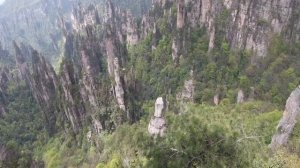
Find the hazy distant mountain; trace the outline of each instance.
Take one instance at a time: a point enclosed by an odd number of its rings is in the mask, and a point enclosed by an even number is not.
[[[105,0],[7,0],[4,4],[0,6],[0,42],[2,42],[4,48],[11,50],[13,40],[27,44],[29,44],[46,55],[48,57],[54,58],[60,53],[62,45],[61,41],[62,37],[60,25],[61,19],[62,17],[66,21],[70,20],[73,7],[80,3],[84,5],[92,4],[105,5]],[[150,0],[146,0],[141,3],[130,0],[128,0],[134,3],[127,3],[128,1],[115,0],[121,7],[130,9],[135,15],[139,15],[150,7]]]

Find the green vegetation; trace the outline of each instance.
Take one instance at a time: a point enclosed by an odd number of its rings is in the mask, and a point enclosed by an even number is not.
[[[275,35],[272,40],[269,49],[268,55],[264,58],[254,58],[252,51],[234,51],[230,50],[229,45],[224,39],[217,39],[221,42],[216,43],[215,49],[208,55],[208,42],[205,30],[201,29],[196,29],[187,34],[183,32],[186,37],[186,43],[185,50],[178,66],[174,66],[171,54],[172,33],[165,24],[165,22],[161,21],[160,27],[164,32],[162,37],[158,39],[155,34],[151,34],[137,45],[129,48],[129,62],[127,67],[129,75],[135,76],[145,90],[144,97],[153,99],[160,95],[169,94],[173,95],[179,91],[183,85],[184,80],[191,78],[190,71],[193,71],[193,78],[196,83],[196,92],[195,101],[199,103],[206,102],[211,102],[214,94],[219,93],[222,99],[228,98],[232,104],[235,102],[235,97],[238,89],[243,89],[248,98],[251,94],[256,99],[267,101],[283,106],[290,93],[300,82],[300,77],[299,59],[295,58],[299,55],[300,48],[298,44],[287,45],[279,35]],[[158,40],[155,51],[150,47]],[[251,93],[251,86],[255,92]]]
[[[171,13],[171,18],[157,18],[157,33],[151,33],[135,46],[128,46],[128,59],[123,68],[128,86],[128,99],[133,99],[129,107],[140,120],[133,124],[125,123],[120,125],[122,116],[117,108],[110,107],[110,96],[109,89],[111,84],[107,75],[99,76],[99,81],[104,87],[98,92],[103,94],[100,101],[104,108],[95,110],[94,115],[101,119],[107,131],[97,135],[93,134],[88,138],[90,128],[85,125],[83,129],[76,134],[68,128],[68,124],[62,125],[65,114],[60,114],[57,126],[61,128],[59,132],[52,137],[48,137],[45,131],[42,114],[25,83],[10,84],[8,90],[9,101],[7,106],[9,113],[0,119],[0,147],[4,146],[15,153],[13,158],[7,162],[0,162],[0,167],[27,167],[34,162],[41,163],[50,168],[78,167],[87,168],[93,167],[100,168],[145,167],[155,168],[160,167],[258,167],[295,167],[299,166],[300,146],[300,127],[298,123],[287,146],[274,154],[268,149],[273,134],[281,116],[284,103],[292,90],[296,88],[300,81],[300,43],[287,44],[280,35],[275,35],[270,43],[267,56],[263,58],[255,57],[253,51],[245,50],[230,50],[230,43],[224,38],[229,11],[222,11],[217,18],[215,49],[208,53],[208,37],[204,28],[197,28],[186,30],[173,30],[171,25],[175,15]],[[166,136],[154,139],[147,132],[148,123],[153,113],[153,100],[159,96],[167,97],[168,103],[168,109],[166,116],[168,126]],[[185,108],[181,108],[176,99],[176,94],[181,91],[185,80],[194,79],[195,89],[194,103],[184,104]],[[175,64],[172,58],[172,41],[177,38],[184,42],[179,62]],[[244,90],[246,98],[253,98],[257,101],[251,101],[241,104],[235,104],[238,89]],[[138,14],[143,7],[137,7],[138,1],[131,3],[127,1],[117,1],[126,6],[130,5],[135,9],[134,13]],[[217,93],[220,97],[221,102],[219,106],[211,106],[213,98]],[[261,26],[267,26],[268,22],[262,20],[257,23]],[[102,66],[106,70],[105,60],[101,60]],[[78,91],[79,86],[75,85],[73,90]],[[57,65],[56,70],[60,71]]]
[[[281,112],[272,105],[264,102],[250,102],[246,104],[217,106],[189,104],[184,112],[180,115],[175,115],[171,110],[166,113],[168,128],[166,137],[154,139],[147,132],[147,127],[149,120],[148,116],[152,115],[153,108],[147,108],[147,104],[144,105],[146,114],[138,123],[131,125],[124,124],[118,127],[112,134],[104,133],[94,138],[95,143],[89,144],[85,138],[84,133],[76,137],[81,137],[78,144],[61,134],[50,140],[47,146],[41,149],[43,157],[47,167],[63,167],[67,165],[73,167],[84,167],[111,168],[117,168],[125,166],[130,167],[239,167],[269,167],[277,164],[286,167],[296,164],[299,159],[297,155],[291,154],[285,150],[280,151],[274,155],[270,155],[268,147],[277,124],[281,116]]]
[[[10,103],[8,104],[7,108],[9,112],[4,117],[0,119],[0,146],[6,146],[13,154],[8,162],[0,162],[0,166],[9,167],[29,167],[32,161],[33,153],[34,148],[38,146],[41,143],[46,143],[47,135],[44,130],[43,120],[44,122],[43,116],[36,104],[35,105],[34,100],[29,90],[23,82],[17,85],[11,84],[8,90],[8,95],[6,95],[9,99]]]

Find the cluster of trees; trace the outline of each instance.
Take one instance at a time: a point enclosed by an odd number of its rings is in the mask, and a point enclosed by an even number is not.
[[[232,51],[225,39],[219,41],[222,41],[217,44],[212,52],[208,53],[208,39],[206,35],[205,30],[201,29],[192,30],[187,37],[186,48],[186,54],[183,55],[178,66],[174,66],[171,47],[172,43],[172,32],[166,28],[165,24],[162,20],[161,27],[165,32],[161,39],[157,40],[155,35],[151,34],[140,43],[138,45],[130,47],[128,68],[145,89],[141,89],[145,98],[154,98],[159,95],[164,94],[174,94],[179,91],[183,84],[184,80],[191,78],[190,73],[192,69],[196,88],[195,102],[210,102],[215,94],[219,94],[222,99],[229,99],[233,104],[237,93],[237,89],[242,89],[248,97],[253,86],[254,90],[254,95],[256,99],[269,101],[282,106],[292,90],[296,88],[300,81],[299,66],[300,62],[297,58],[300,50],[299,44],[286,44],[279,35],[274,37],[270,45],[268,55],[264,58],[260,58],[254,61],[253,53],[247,50],[239,51]],[[151,49],[155,41],[159,41],[155,50]]]
[[[208,39],[205,28],[182,30],[173,30],[169,18],[160,18],[157,22],[157,32],[149,35],[137,45],[128,47],[128,61],[122,73],[126,73],[132,90],[130,97],[134,97],[136,105],[143,107],[140,113],[143,119],[132,125],[124,124],[116,128],[111,126],[118,117],[113,115],[116,109],[102,108],[96,113],[107,121],[105,126],[110,127],[112,132],[105,132],[100,135],[93,135],[87,140],[88,129],[84,129],[76,135],[70,131],[61,132],[49,139],[44,131],[42,113],[34,102],[29,90],[24,84],[11,84],[9,91],[10,102],[7,106],[9,113],[0,120],[0,144],[17,153],[16,157],[8,162],[1,162],[0,166],[13,167],[29,167],[33,160],[44,161],[46,167],[103,167],[116,168],[125,166],[131,167],[257,167],[292,166],[296,164],[299,156],[299,135],[300,127],[296,127],[289,144],[287,150],[283,150],[270,157],[267,146],[270,142],[275,128],[281,116],[281,112],[273,107],[282,106],[290,93],[300,83],[300,62],[298,58],[300,51],[300,43],[288,44],[278,35],[271,41],[267,57],[255,60],[251,51],[232,51],[226,39],[222,27],[226,26],[226,18],[228,14],[225,10],[220,16],[216,36],[215,48],[208,54]],[[165,137],[155,139],[147,134],[147,126],[153,111],[153,103],[147,103],[159,96],[168,96],[170,110],[167,114],[168,133]],[[185,80],[194,79],[195,91],[194,104],[190,104],[185,112],[181,111],[182,115],[176,115],[176,94],[181,90]],[[179,63],[175,66],[172,56],[172,45],[174,34],[183,36],[185,43]],[[266,102],[252,102],[240,105],[233,105],[238,89],[242,89],[248,97],[253,86],[255,98]],[[115,1],[135,9],[134,13],[139,14],[148,5],[136,7],[141,4],[137,1]],[[205,104],[212,101],[215,94],[219,94],[220,98],[224,100],[221,106],[213,107]],[[103,79],[102,84],[109,86]],[[103,97],[103,102],[108,100]],[[144,4],[150,1],[144,0]]]
[[[7,108],[8,113],[5,114],[0,120],[0,146],[4,146],[12,155],[8,156],[7,160],[0,162],[0,166],[7,167],[30,167],[33,161],[34,150],[37,144],[42,144],[46,143],[47,135],[45,132],[43,123],[44,120],[42,112],[39,109],[32,96],[28,87],[24,83],[16,84],[11,83],[8,89],[8,95],[5,97],[9,98]]]

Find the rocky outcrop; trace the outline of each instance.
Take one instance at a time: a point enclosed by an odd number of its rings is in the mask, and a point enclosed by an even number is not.
[[[177,95],[177,100],[187,101],[192,102],[194,98],[194,89],[195,91],[194,80],[192,79],[188,80],[187,79],[184,83],[184,87],[180,93],[178,94]]]
[[[239,104],[240,103],[244,103],[245,99],[245,96],[243,90],[240,89],[238,92],[237,97],[237,103]]]
[[[55,72],[51,64],[46,61],[44,57],[40,55],[37,51],[33,50],[32,53],[32,88],[33,94],[38,103],[44,110],[44,115],[46,120],[47,126],[48,131],[50,134],[55,132],[56,114],[57,116],[58,111],[58,107],[56,103],[56,99],[58,96],[56,91],[58,90],[58,80]]]
[[[165,103],[162,97],[158,97],[155,103],[155,110],[154,117],[152,117],[148,126],[148,132],[153,136],[158,137],[156,136],[161,136],[161,137],[165,135],[166,129],[166,122],[164,118],[163,119],[163,114],[166,107]]]
[[[213,99],[214,105],[219,105],[220,101],[220,100],[219,96],[220,98],[219,94],[216,94]]]
[[[60,104],[61,108],[65,114],[66,118],[70,122],[74,132],[78,132],[83,124],[86,114],[86,113],[82,100],[83,100],[80,94],[81,93],[77,91],[79,85],[77,77],[75,76],[73,64],[70,60],[66,59],[67,60],[64,60],[61,66],[60,82],[61,86],[61,91],[60,98],[62,101]]]
[[[6,105],[8,101],[7,94],[7,90],[9,79],[9,70],[6,68],[0,68],[0,118],[6,114],[7,112]]]
[[[43,110],[45,119],[46,121],[46,125],[47,131],[51,134],[55,132],[56,115],[58,111],[58,107],[56,102],[58,86],[58,80],[55,72],[51,64],[46,61],[44,57],[39,54],[36,50],[32,49],[28,52],[28,50],[24,51],[15,43],[16,57],[17,67],[18,67],[21,75],[31,90],[35,99],[40,106]],[[32,73],[29,68],[25,58],[30,56],[32,59]],[[23,55],[25,54],[31,54],[29,55]]]
[[[111,17],[109,21],[109,27],[107,30],[105,42],[105,48],[107,56],[107,60],[108,70],[110,76],[114,81],[113,88],[114,94],[116,98],[118,106],[122,110],[126,113],[128,119],[130,119],[130,115],[127,110],[125,99],[125,84],[124,77],[121,72],[122,68],[122,64],[121,59],[124,55],[125,51],[123,50],[122,49],[120,38],[117,37],[118,31],[116,25],[117,23],[114,21],[116,20],[115,15],[116,15],[114,7],[112,3],[109,3],[108,9],[109,8],[111,13],[109,14]]]
[[[177,31],[176,35],[173,39],[172,44],[172,56],[174,64],[177,65],[179,64],[180,58],[182,56],[184,45],[184,35],[185,17],[186,15],[185,4],[184,0],[179,0],[177,3],[177,10],[176,27]]]
[[[104,86],[100,82],[99,76],[103,74],[100,60],[103,56],[99,53],[102,51],[97,51],[99,44],[96,38],[95,40],[92,36],[87,39],[83,40],[79,51],[81,68],[80,89],[81,94],[83,98],[84,104],[86,105],[90,115],[91,115],[94,128],[94,130],[98,133],[99,133],[104,129],[101,123],[98,118],[94,115],[96,111],[104,105],[102,104],[100,100],[104,98],[106,93],[105,91],[101,92],[101,85]],[[90,35],[91,36],[95,33]]]
[[[126,26],[127,42],[128,45],[134,45],[138,43],[139,39],[139,32],[138,25],[136,20],[129,11],[127,12],[126,13],[126,20],[127,18]]]
[[[182,52],[183,44],[182,38],[183,38],[181,34],[179,32],[178,35],[173,39],[172,44],[172,56],[174,64],[177,65],[179,64],[180,58],[182,55],[181,56]]]
[[[298,7],[294,5],[296,3],[300,4],[294,0],[280,0],[270,1],[264,0],[260,1],[255,0],[251,1],[246,1],[242,3],[238,1],[227,2],[227,6],[230,11],[232,11],[230,19],[232,24],[229,29],[228,38],[232,47],[241,48],[251,49],[256,52],[256,55],[262,57],[266,55],[268,43],[273,34],[278,33],[280,34],[286,32],[290,31],[289,25],[296,20],[293,19],[293,10]]]
[[[103,21],[99,15],[99,13],[97,7],[93,5],[90,5],[90,6],[86,8],[80,4],[78,4],[74,9],[71,16],[71,21],[73,30],[77,33],[79,33],[85,30],[87,27],[99,24]]]
[[[57,23],[60,17],[59,12],[63,16],[68,16],[64,14],[71,12],[71,7],[74,2],[71,0],[39,0],[32,2],[28,3],[28,1],[17,2],[13,0],[12,1],[8,1],[3,5],[0,6],[0,42],[6,42],[4,47],[12,51],[13,47],[9,41],[18,40],[18,42],[22,42],[28,45],[29,44],[40,51],[46,53],[53,58],[57,54],[60,52],[59,42],[62,36]]]
[[[294,128],[298,121],[298,117],[300,116],[300,87],[298,87],[292,92],[290,96],[287,100],[284,113],[283,112],[283,116],[280,121],[277,127],[277,131],[273,137],[270,146],[273,149],[275,149],[279,147],[287,144],[290,136],[291,135]]]
[[[281,34],[289,41],[299,40],[299,36],[298,34],[300,26],[300,20],[295,11],[299,11],[300,2],[293,0],[277,0],[273,1],[263,0],[262,1],[256,0],[245,1],[233,0],[216,1],[208,0],[187,0],[185,1],[179,0],[174,2],[177,8],[176,22],[176,26],[171,25],[175,30],[175,27],[179,30],[183,28],[185,25],[189,25],[191,28],[200,26],[206,28],[209,39],[209,52],[214,48],[216,38],[225,38],[233,50],[240,49],[245,49],[254,51],[253,63],[256,63],[254,58],[266,56],[269,42],[275,34]],[[182,47],[176,41],[184,42],[177,34],[173,41],[173,59],[177,59],[181,55],[180,50]],[[160,1],[155,3],[161,5],[163,4]]]
[[[177,5],[177,29],[182,29],[184,27],[185,23],[185,4],[184,2],[186,1],[182,0],[178,0]]]
[[[177,100],[179,101],[186,102],[193,102],[195,94],[195,85],[194,81],[195,82],[193,78],[194,78],[194,72],[192,71],[190,71],[190,79],[184,81],[184,84],[182,89],[181,92],[179,92],[176,96]]]

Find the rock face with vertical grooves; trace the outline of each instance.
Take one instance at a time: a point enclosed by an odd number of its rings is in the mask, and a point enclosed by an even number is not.
[[[78,80],[74,72],[74,69],[73,64],[70,60],[66,59],[62,62],[61,69],[60,80],[61,88],[61,92],[60,96],[63,102],[60,104],[62,109],[66,116],[68,121],[70,122],[72,127],[75,132],[79,131],[82,125],[85,118],[86,113],[85,110],[80,92],[76,91],[76,87],[78,87]]]
[[[121,34],[122,34],[118,28],[116,21],[117,17],[116,16],[114,5],[110,2],[109,1],[108,5],[110,19],[108,22],[109,24],[109,28],[107,29],[105,43],[105,48],[107,56],[107,59],[108,71],[111,78],[114,79],[113,91],[120,109],[126,113],[128,119],[131,117],[128,113],[125,100],[125,83],[123,75],[121,74],[122,64],[122,56],[124,56],[124,51],[122,48],[122,38],[121,38],[116,35]]]
[[[46,53],[53,58],[55,54],[60,53],[59,42],[61,39],[61,33],[57,24],[59,20],[60,16],[57,14],[59,13],[65,16],[66,13],[70,13],[72,8],[74,1],[70,0],[37,0],[33,1],[29,0],[22,0],[22,2],[16,1],[11,0],[0,6],[0,42],[5,42],[5,48],[13,50],[13,46],[7,41],[17,40],[24,43],[29,44],[35,48]]]
[[[7,99],[8,99],[6,95],[7,94],[7,90],[8,84],[10,80],[9,69],[8,70],[5,66],[5,68],[0,68],[0,118],[7,113],[6,105],[8,101]]]
[[[277,131],[273,137],[270,146],[273,149],[275,149],[288,143],[288,140],[296,124],[300,124],[298,123],[298,119],[300,115],[300,87],[298,87],[292,92],[290,96],[287,100],[284,113],[283,112],[283,116],[280,121],[277,127]]]
[[[135,45],[138,43],[140,36],[139,38],[138,25],[136,19],[134,18],[130,12],[126,12],[126,21],[127,19],[126,26],[127,42],[128,45]]]
[[[165,105],[164,101],[162,97],[158,97],[155,103],[155,111],[154,115],[150,121],[150,122],[148,126],[148,131],[151,135],[156,137],[159,136],[164,136],[167,127],[166,126],[166,122],[164,118],[163,119],[163,114],[165,110]]]
[[[47,125],[54,127],[58,116],[62,119],[66,126],[70,125],[74,132],[79,132],[83,125],[91,125],[93,133],[99,133],[114,126],[106,122],[110,118],[108,109],[115,108],[119,110],[113,110],[122,113],[118,119],[118,124],[127,121],[134,122],[136,119],[136,115],[132,110],[128,110],[128,106],[130,102],[127,92],[126,78],[123,72],[124,70],[123,65],[126,63],[127,51],[123,44],[133,45],[138,41],[136,25],[137,23],[129,13],[116,10],[110,1],[107,8],[108,17],[104,25],[98,16],[98,12],[96,6],[83,7],[78,5],[74,10],[72,23],[73,31],[69,32],[62,26],[65,37],[65,46],[64,57],[60,67],[59,74],[56,73],[51,65],[36,51],[30,47],[20,46],[15,43],[16,57],[16,62],[21,75],[31,89],[36,100],[44,112],[47,121]],[[53,132],[54,128],[48,128]],[[28,61],[32,57],[32,62]]]
[[[224,32],[223,35],[229,43],[232,49],[244,49],[253,50],[255,56],[252,61],[255,63],[255,59],[266,56],[267,54],[267,48],[272,37],[277,34],[281,34],[289,41],[299,41],[300,19],[296,12],[299,11],[300,2],[296,0],[277,0],[273,1],[263,0],[251,0],[247,1],[231,0],[218,1],[208,0],[178,0],[169,3],[175,4],[177,8],[176,23],[170,26],[174,28],[180,29],[185,25],[191,28],[198,26],[205,27],[209,38],[209,51],[213,50],[215,44],[215,40],[220,34],[220,32]],[[178,34],[177,34],[173,41],[173,59],[176,60],[180,55],[181,46],[184,42]],[[166,6],[160,1],[156,1],[156,6],[161,4],[160,8],[167,8],[173,5]],[[226,25],[221,25],[221,21],[226,22]],[[168,13],[164,13],[164,15],[169,15]]]
[[[34,97],[37,102],[43,110],[46,123],[46,127],[49,133],[53,134],[55,131],[56,116],[58,112],[58,105],[56,101],[58,97],[57,90],[58,92],[58,80],[55,72],[51,64],[46,61],[44,57],[39,54],[35,49],[29,48],[25,50],[20,48],[17,44],[15,44],[16,56],[16,60],[20,73],[22,77],[26,82],[32,91]],[[32,68],[31,66],[32,72],[30,69],[26,61],[25,57],[31,57],[32,61]]]
[[[184,27],[185,23],[185,5],[184,0],[178,0],[177,7],[177,23],[176,21],[177,25],[177,29],[182,29]]]

